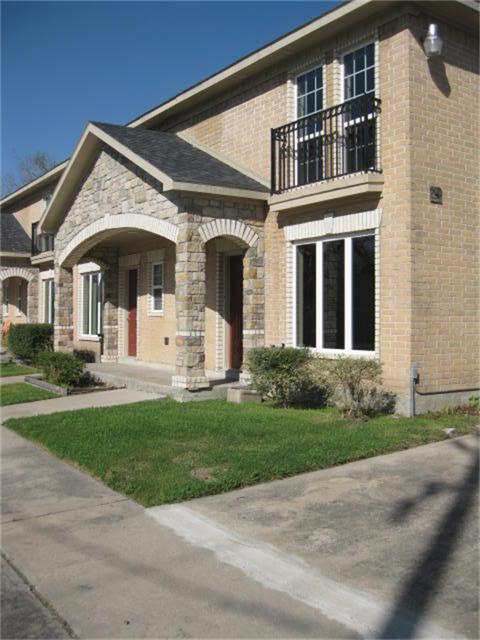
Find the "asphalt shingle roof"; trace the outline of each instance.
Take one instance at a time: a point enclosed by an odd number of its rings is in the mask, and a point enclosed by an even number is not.
[[[28,235],[13,214],[2,213],[0,216],[0,251],[24,253],[30,253],[31,249],[31,241]]]
[[[172,133],[94,122],[93,124],[154,166],[175,181],[265,192],[270,191],[266,186],[207,153],[199,149]]]

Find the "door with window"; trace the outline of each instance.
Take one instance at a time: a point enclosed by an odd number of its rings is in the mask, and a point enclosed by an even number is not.
[[[132,269],[128,271],[128,356],[135,357],[137,356],[137,293],[138,271],[137,269]]]
[[[323,108],[323,67],[318,67],[298,76],[296,80],[297,98],[296,111],[297,109],[296,169],[298,185],[309,184],[323,179],[324,171],[324,160],[322,118],[320,113]]]
[[[344,111],[344,173],[350,173],[367,170],[375,166],[376,142],[375,76],[375,55],[374,44],[370,43],[345,55],[343,59],[343,84],[344,100],[349,102]]]

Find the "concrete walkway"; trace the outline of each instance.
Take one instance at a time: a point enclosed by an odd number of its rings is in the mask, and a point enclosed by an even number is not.
[[[402,638],[478,637],[477,509],[478,449],[475,437],[461,438],[196,501],[146,510],[4,428],[2,432],[2,545],[8,557],[81,638],[237,637]]]
[[[137,391],[128,389],[118,389],[109,391],[101,391],[55,398],[51,399],[6,406],[1,408],[1,417],[2,421],[12,418],[27,417],[88,408],[114,406],[162,398],[163,396],[141,391]]]
[[[24,375],[0,377],[0,386],[1,386],[14,383],[24,382],[25,374]]]
[[[218,562],[214,554],[189,544],[148,516],[143,508],[4,428],[2,432],[2,547],[7,556],[37,590],[71,626],[75,634],[83,638],[296,638],[301,637],[350,638],[358,636],[312,608],[252,580],[240,570]]]

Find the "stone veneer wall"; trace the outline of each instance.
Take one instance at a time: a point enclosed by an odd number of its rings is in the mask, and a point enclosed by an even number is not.
[[[80,186],[63,222],[57,232],[55,249],[56,313],[55,342],[56,348],[73,349],[73,283],[71,270],[58,265],[59,257],[72,239],[85,227],[107,215],[126,214],[142,214],[165,220],[176,226],[178,230],[176,253],[176,362],[177,374],[175,382],[182,386],[198,388],[204,384],[205,318],[206,289],[205,284],[205,244],[199,234],[200,227],[206,223],[224,220],[243,221],[247,229],[253,228],[263,243],[264,205],[251,201],[181,193],[169,193],[167,198],[161,191],[161,185],[118,154],[105,147]],[[245,258],[247,302],[244,307],[244,323],[247,333],[246,341],[246,345],[263,341],[263,315],[260,311],[263,303],[263,244],[254,249],[249,249]],[[107,315],[110,337],[105,336],[109,355],[117,348],[118,342],[111,312]],[[237,230],[225,225],[218,229],[236,236]],[[93,260],[95,253],[90,240],[85,246]],[[255,235],[252,230],[244,235],[247,240]],[[112,307],[119,304],[112,296]],[[99,242],[109,236],[105,234],[98,238]]]

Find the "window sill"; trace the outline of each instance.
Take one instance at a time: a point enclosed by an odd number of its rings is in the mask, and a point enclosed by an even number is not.
[[[340,356],[346,357],[357,358],[376,359],[377,355],[375,351],[366,351],[350,350],[352,351],[333,349],[322,349],[310,348],[311,353],[315,356],[327,359],[334,359]]]
[[[94,335],[86,335],[82,334],[79,336],[79,340],[84,341],[99,342],[100,340],[100,338],[98,336]]]
[[[163,317],[164,315],[164,311],[151,311],[151,310],[147,312],[147,316],[150,317]]]

